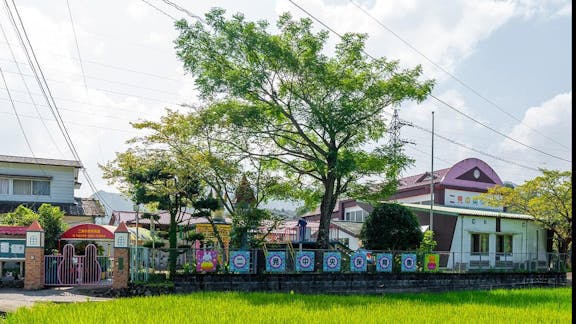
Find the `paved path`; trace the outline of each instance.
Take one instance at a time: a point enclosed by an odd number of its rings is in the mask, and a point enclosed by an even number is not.
[[[62,303],[104,301],[113,299],[112,298],[96,297],[92,296],[90,290],[71,287],[59,287],[57,288],[49,288],[38,290],[30,291],[22,289],[10,288],[0,288],[0,313],[12,312],[21,307],[28,307],[37,302],[47,302]]]

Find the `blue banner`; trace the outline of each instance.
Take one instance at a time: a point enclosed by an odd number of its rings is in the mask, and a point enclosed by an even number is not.
[[[232,251],[231,253],[229,267],[230,265],[230,270],[231,272],[235,272],[244,273],[249,272],[250,268],[250,252],[248,251]]]
[[[404,272],[415,272],[417,268],[416,258],[416,254],[402,254],[401,257],[401,271]]]
[[[355,272],[365,272],[367,269],[367,259],[366,254],[357,252],[355,254],[354,252],[350,258],[350,271]]]
[[[296,253],[296,264],[295,268],[297,272],[301,272],[314,271],[314,269],[315,257],[314,252],[308,251],[301,251]]]
[[[267,253],[266,258],[266,271],[271,272],[285,272],[286,266],[286,252],[282,251],[272,251]]]
[[[379,272],[392,272],[393,262],[393,255],[389,253],[378,253],[376,256],[376,271]]]
[[[336,272],[340,271],[341,265],[341,253],[339,252],[325,252],[323,256],[323,271],[326,272]]]

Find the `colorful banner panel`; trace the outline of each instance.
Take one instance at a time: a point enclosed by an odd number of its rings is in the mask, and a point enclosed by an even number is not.
[[[417,262],[416,254],[402,254],[401,257],[401,271],[404,272],[415,272],[417,268],[417,265],[416,260]]]
[[[376,258],[376,271],[379,272],[392,272],[393,259],[393,255],[389,253],[377,253]]]
[[[301,251],[296,253],[296,263],[295,267],[297,272],[301,272],[314,271],[314,267],[315,257],[314,252],[308,251]]]
[[[429,271],[431,272],[438,271],[439,265],[439,261],[440,255],[438,254],[425,254],[424,257],[424,271]]]
[[[250,252],[248,251],[232,251],[230,257],[230,264],[229,264],[231,273],[232,272],[236,272],[243,273],[249,272],[250,268]]]
[[[366,254],[357,252],[355,254],[354,252],[350,258],[350,271],[355,272],[365,272],[367,269],[367,259]]]
[[[270,251],[266,256],[266,271],[271,272],[285,272],[286,266],[286,252],[282,251]]]
[[[216,267],[218,262],[217,259],[218,255],[217,251],[211,250],[196,250],[197,269],[195,269],[199,272],[211,272],[216,271]]]
[[[323,256],[323,271],[326,272],[336,272],[340,271],[341,265],[341,253],[339,252],[325,252]]]

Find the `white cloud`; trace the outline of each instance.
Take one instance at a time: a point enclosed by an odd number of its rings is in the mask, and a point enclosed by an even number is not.
[[[139,1],[133,0],[128,5],[125,10],[129,17],[133,20],[140,22],[142,21],[149,16],[151,10],[149,6],[143,2]]]

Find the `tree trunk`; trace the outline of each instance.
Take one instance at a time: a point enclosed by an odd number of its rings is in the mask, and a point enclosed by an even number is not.
[[[325,190],[321,203],[320,208],[320,220],[317,241],[321,249],[329,249],[329,231],[333,210],[335,206],[338,197],[334,194],[334,190],[335,178],[330,176],[324,184]]]
[[[169,276],[170,280],[174,280],[176,272],[176,262],[178,254],[177,247],[177,229],[176,216],[178,212],[178,208],[172,208],[170,211],[169,239],[169,253],[168,264]]]

